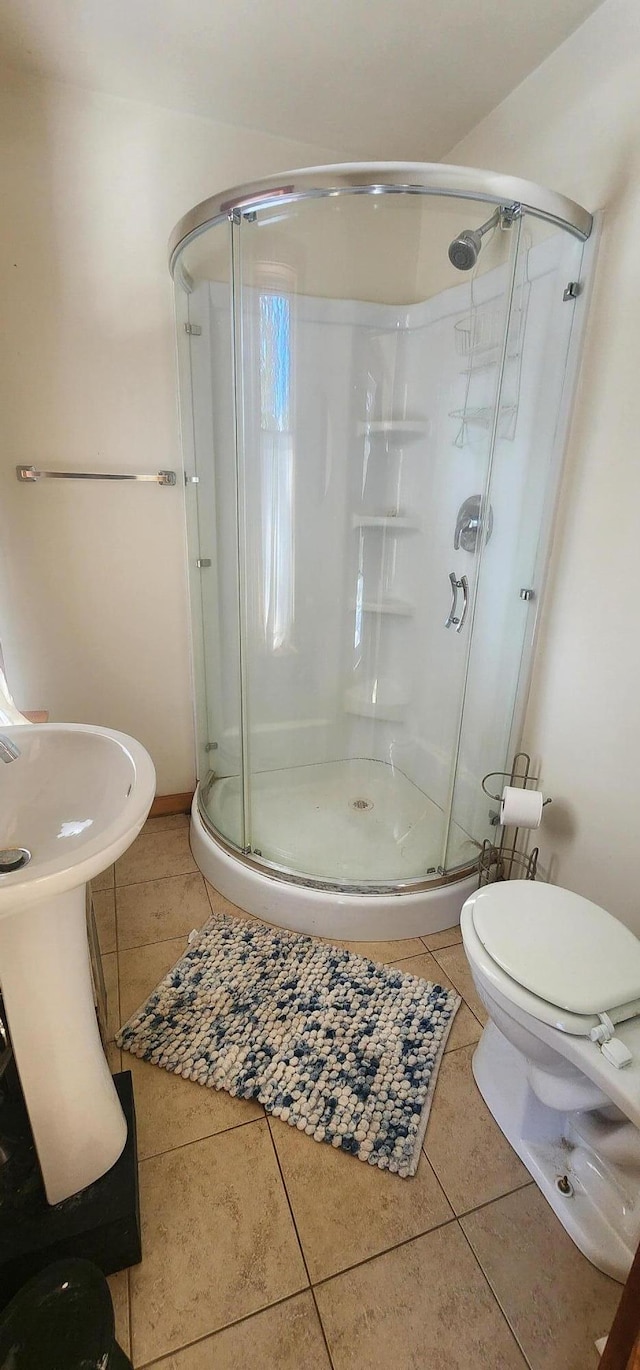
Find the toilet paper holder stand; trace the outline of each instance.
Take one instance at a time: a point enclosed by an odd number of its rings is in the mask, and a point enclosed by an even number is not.
[[[479,860],[479,886],[512,878],[535,880],[540,849],[536,846],[529,854],[519,846],[520,828],[500,828],[500,841],[496,843],[487,838],[483,843]],[[525,752],[519,752],[514,755],[511,771],[499,771],[487,773],[482,780],[482,790],[488,798],[499,804],[501,800],[501,793],[497,794],[487,787],[490,781],[500,780],[508,786],[524,789],[537,787],[539,776],[533,775],[531,757]],[[493,827],[499,827],[499,812],[490,811],[490,821]],[[552,801],[548,798],[543,801],[543,807]]]

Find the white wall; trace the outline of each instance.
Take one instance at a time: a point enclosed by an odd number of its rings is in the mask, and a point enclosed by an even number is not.
[[[640,472],[637,395],[640,348],[640,8],[635,0],[606,0],[593,16],[443,160],[515,173],[557,188],[592,209],[605,208],[604,226],[547,593],[525,731],[525,744],[542,759],[545,790],[555,798],[543,821],[542,853],[553,879],[602,903],[640,933],[637,851],[640,828],[639,780],[640,776],[640,617],[635,583],[639,532]]]
[[[172,292],[166,261],[166,241],[175,221],[196,202],[227,186],[293,166],[336,160],[335,152],[130,101],[3,73],[0,95],[0,175],[3,187],[0,257],[1,368],[0,537],[3,563],[0,632],[10,686],[21,708],[48,708],[54,720],[90,721],[130,731],[147,745],[157,766],[159,793],[187,790],[194,773],[181,489],[86,483],[18,485],[14,471],[17,462],[60,468],[151,471],[180,468]]]

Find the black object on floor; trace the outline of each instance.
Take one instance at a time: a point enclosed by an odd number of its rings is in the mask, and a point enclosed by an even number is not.
[[[55,1261],[75,1256],[94,1263],[105,1276],[141,1261],[140,1219],[135,1116],[131,1071],[115,1074],[114,1083],[127,1120],[128,1136],[124,1150],[115,1165],[95,1183],[53,1207],[47,1204],[28,1118],[19,1087],[6,1091],[0,1102],[0,1163],[5,1156],[6,1164],[0,1164],[0,1308],[4,1307],[28,1280]]]
[[[0,1370],[132,1370],[131,1362],[115,1341],[113,1305],[106,1280],[96,1266],[85,1260],[69,1259],[50,1265],[24,1286],[0,1316]]]

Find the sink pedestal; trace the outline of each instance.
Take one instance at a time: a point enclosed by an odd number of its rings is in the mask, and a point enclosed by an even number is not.
[[[102,1177],[117,1161],[127,1140],[127,1124],[101,1044],[94,1004],[86,926],[85,884],[0,918],[0,982],[14,1054],[35,1143],[48,1202],[54,1206]]]

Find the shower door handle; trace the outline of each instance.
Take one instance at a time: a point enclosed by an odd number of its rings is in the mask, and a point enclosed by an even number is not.
[[[469,605],[469,587],[467,575],[457,578],[455,572],[450,572],[449,577],[452,594],[452,600],[448,616],[444,623],[445,628],[455,627],[457,634],[461,631],[465,621]],[[463,598],[463,606],[461,616],[456,615],[458,590],[462,590]]]
[[[456,628],[456,632],[460,633],[464,625],[469,605],[469,587],[467,575],[463,575],[458,582],[458,586],[462,589],[463,599],[463,607],[459,622]]]
[[[449,580],[451,585],[452,599],[449,613],[444,624],[445,628],[449,628],[455,625],[458,632],[461,625],[460,619],[456,616],[458,588],[461,588],[461,583],[457,578],[454,571],[449,574]]]

